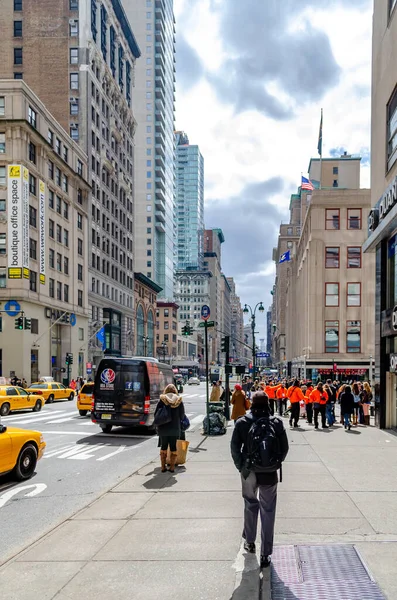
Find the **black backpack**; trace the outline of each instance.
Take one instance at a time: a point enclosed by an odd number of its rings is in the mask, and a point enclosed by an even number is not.
[[[276,430],[278,424],[281,424],[277,418],[262,417],[254,421],[249,430],[247,440],[247,468],[251,471],[259,473],[269,473],[277,471],[281,468],[281,458],[279,437]]]

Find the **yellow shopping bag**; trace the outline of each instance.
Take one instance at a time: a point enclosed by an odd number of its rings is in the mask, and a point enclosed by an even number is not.
[[[185,464],[189,445],[189,441],[183,440],[177,440],[177,457],[176,464],[178,465]],[[168,448],[167,457],[167,464],[170,464],[170,451]]]

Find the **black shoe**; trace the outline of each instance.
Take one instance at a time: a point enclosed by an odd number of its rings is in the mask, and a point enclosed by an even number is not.
[[[244,542],[244,548],[247,552],[252,553],[254,554],[256,551],[255,543],[252,543]]]
[[[294,428],[298,428],[298,424],[294,424]]]
[[[271,563],[271,556],[261,556],[260,567],[263,568],[269,567]]]
[[[318,425],[315,425],[315,429],[318,429]]]

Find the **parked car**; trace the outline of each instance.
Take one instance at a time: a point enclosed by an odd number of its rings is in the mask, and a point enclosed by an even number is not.
[[[200,385],[200,381],[198,377],[190,377],[188,381],[188,385]]]
[[[0,387],[0,416],[7,416],[11,411],[27,409],[32,409],[32,411],[36,412],[40,411],[45,402],[42,396],[26,390],[18,386],[4,385]]]
[[[10,427],[6,427],[0,424],[0,475],[12,472],[16,479],[21,481],[31,478],[35,471],[37,462],[43,455],[46,444],[41,433],[37,431],[26,430]]]
[[[91,407],[92,399],[94,388],[94,382],[86,382],[82,387],[77,397],[77,408],[81,416],[86,416],[89,411],[91,411]]]

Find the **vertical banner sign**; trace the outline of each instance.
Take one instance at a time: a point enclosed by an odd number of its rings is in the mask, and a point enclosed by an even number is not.
[[[45,230],[45,186],[44,182],[40,180],[39,183],[39,240],[40,244],[39,255],[39,278],[40,284],[45,284],[45,263],[46,259],[45,254],[45,243],[46,239]]]
[[[29,279],[29,172],[27,168],[23,167],[22,194],[23,235],[22,253],[23,261],[23,276],[25,279]]]
[[[8,278],[13,279],[22,279],[22,252],[23,230],[22,205],[22,167],[19,165],[8,165],[8,172],[7,182],[8,192],[8,240],[7,244],[8,256]]]

